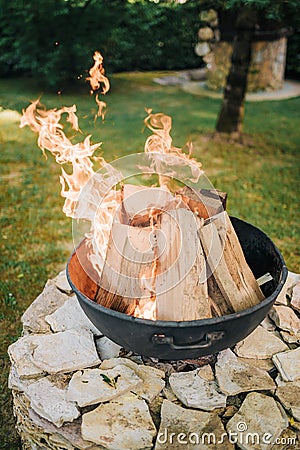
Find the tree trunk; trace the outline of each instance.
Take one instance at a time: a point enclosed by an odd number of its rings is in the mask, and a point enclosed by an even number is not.
[[[234,39],[231,63],[231,68],[227,78],[222,107],[219,116],[216,128],[217,132],[224,132],[229,133],[242,131],[244,112],[244,102],[247,86],[247,82],[248,72],[251,60],[251,48],[256,22],[256,12],[250,7],[244,6],[239,9],[236,25],[236,34]]]

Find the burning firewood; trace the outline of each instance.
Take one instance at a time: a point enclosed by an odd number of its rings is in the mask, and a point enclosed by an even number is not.
[[[151,309],[151,316],[158,320],[186,321],[224,315],[240,311],[256,304],[263,299],[263,295],[244,257],[243,252],[229,218],[225,211],[227,194],[220,191],[202,190],[195,192],[187,187],[176,193],[176,198],[168,190],[134,185],[123,185],[122,190],[122,201],[119,217],[122,223],[114,223],[112,228],[99,288],[95,300],[104,306],[133,315],[145,315],[147,310]],[[211,218],[210,223],[202,225],[207,218]],[[154,229],[157,239],[152,241]],[[194,253],[194,259],[191,264],[191,257]]]
[[[99,289],[95,297],[95,301],[103,306],[129,314],[133,314],[138,300],[144,296],[144,292],[141,281],[141,277],[147,269],[151,271],[154,257],[154,252],[151,246],[151,239],[152,227],[142,228],[134,227],[114,222],[112,227],[108,244],[107,253],[101,276]]]
[[[233,313],[234,311],[232,307],[226,302],[223,295],[213,274],[208,277],[207,281],[209,300],[212,316],[215,317]],[[208,271],[210,270],[208,266]]]
[[[160,246],[165,249],[158,257],[158,269],[159,273],[156,278],[156,318],[160,320],[171,320],[175,321],[196,320],[211,317],[206,279],[204,272],[206,271],[204,253],[198,237],[198,232],[202,225],[200,219],[190,211],[183,209],[172,210],[170,214],[164,213],[160,218],[160,231],[164,236],[164,242],[160,245],[158,240],[158,253],[160,253]],[[200,281],[202,277],[205,281]]]
[[[208,225],[204,225],[201,230],[200,237],[207,260],[208,264],[213,271],[213,276],[223,297],[223,302],[220,295],[212,295],[212,299],[216,304],[221,313],[238,312],[255,305],[259,303],[264,297],[253,274],[246,261],[238,239],[227,213],[225,211],[217,216]]]
[[[176,208],[187,208],[186,204],[179,198],[173,196],[170,191],[169,191],[164,188],[159,188],[133,185],[129,184],[122,185],[122,204],[120,216],[120,222],[136,227],[143,226],[150,226],[150,210],[152,217],[156,218],[165,211],[172,210]]]
[[[200,217],[206,219],[212,216],[221,212],[226,209],[227,193],[217,190],[211,190],[207,189],[195,190],[187,186],[177,192],[177,195],[181,197],[184,203],[186,203],[188,207]]]

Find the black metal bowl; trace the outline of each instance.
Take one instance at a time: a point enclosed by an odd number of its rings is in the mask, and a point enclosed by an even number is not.
[[[104,307],[89,299],[84,284],[75,281],[81,279],[80,269],[84,272],[80,265],[71,264],[77,252],[73,253],[67,265],[67,278],[78,299],[83,310],[95,326],[106,336],[126,349],[142,355],[156,357],[162,359],[184,359],[195,358],[217,352],[234,345],[243,339],[255,329],[265,317],[275,301],[282,288],[287,276],[287,269],[283,259],[278,249],[267,235],[259,229],[239,219],[230,217],[244,252],[247,261],[256,278],[269,272],[274,279],[261,287],[266,298],[257,305],[239,312],[220,317],[190,321],[175,322],[171,321],[155,321],[137,318]]]

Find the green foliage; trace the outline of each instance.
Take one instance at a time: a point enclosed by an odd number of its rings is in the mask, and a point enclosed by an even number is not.
[[[108,50],[113,71],[133,69],[133,70],[170,69],[181,69],[199,65],[200,61],[194,54],[194,46],[197,40],[197,31],[199,27],[198,11],[192,3],[184,5],[171,6],[167,4],[157,5],[150,2],[138,3],[131,5],[127,2],[122,20],[118,27],[114,29],[109,42]]]
[[[135,70],[171,70],[197,67],[203,62],[193,53],[200,24],[199,11],[209,7],[221,9],[235,9],[240,5],[246,3],[261,10],[263,16],[281,21],[295,29],[295,35],[290,38],[291,42],[287,62],[288,70],[294,74],[298,73],[299,38],[296,33],[299,29],[299,14],[296,14],[298,1],[294,0],[288,2],[280,0],[234,0],[204,1],[190,0],[183,4],[172,1],[161,1],[157,3],[150,0],[33,0],[0,0],[0,76],[15,75],[29,75],[39,79],[40,84],[62,91],[71,83],[86,77],[88,68],[92,65],[92,55],[95,50],[101,51],[105,59],[105,67],[108,72],[115,72]]]
[[[45,84],[57,90],[63,90],[65,85],[79,78],[85,79],[87,70],[92,64],[92,55],[95,50],[100,50],[105,58],[105,68],[111,72],[135,70],[166,69],[179,69],[198,66],[201,62],[194,52],[194,46],[197,40],[197,32],[199,25],[199,5],[194,0],[182,5],[168,2],[159,4],[144,0],[133,3],[122,0],[75,1],[55,0],[24,0],[14,1],[0,0],[0,76],[15,74],[28,75],[38,77]]]
[[[228,9],[226,10],[236,9],[244,5],[254,8],[262,14],[264,18],[274,20],[281,22],[284,22],[287,17],[291,14],[299,12],[299,0],[219,0],[215,1],[205,0],[200,0],[202,5],[210,5],[210,7],[214,7],[216,9]]]

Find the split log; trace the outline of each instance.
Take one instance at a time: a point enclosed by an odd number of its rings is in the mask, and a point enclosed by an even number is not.
[[[173,198],[172,194],[167,190],[160,188],[150,188],[143,186],[139,186],[128,184],[124,184],[122,187],[122,222],[135,226],[149,226],[149,212],[151,208],[154,214],[157,213],[161,213],[165,207]]]
[[[136,302],[145,294],[141,281],[141,277],[146,270],[150,271],[153,263],[154,253],[150,242],[152,229],[133,227],[115,222],[112,227],[108,245],[106,258],[102,272],[99,288],[95,298],[98,303],[105,307],[129,314],[133,314],[136,306]]]
[[[161,188],[150,188],[143,186],[139,186],[127,184],[122,186],[122,204],[120,218],[121,223],[137,227],[138,226],[150,226],[150,211],[155,223],[157,221],[157,217],[165,211],[172,210],[176,208],[187,208],[186,204],[179,198],[172,195],[172,193],[165,189]]]
[[[199,218],[189,211],[185,209],[177,209],[160,215],[160,225],[158,233],[157,249],[158,259],[158,273],[156,277],[156,316],[157,320],[183,321],[192,320],[196,320],[211,317],[210,306],[208,300],[208,296],[206,280],[206,268],[204,254],[198,235],[198,231],[202,224]],[[200,281],[204,278],[204,282]]]
[[[181,197],[184,203],[186,203],[190,210],[197,214],[200,217],[206,219],[220,213],[226,209],[227,193],[217,190],[211,190],[207,189],[195,190],[187,186],[186,186],[175,194]]]
[[[224,212],[216,216],[212,222],[202,227],[200,234],[200,239],[210,268],[226,304],[225,307],[218,293],[213,299],[222,314],[227,314],[230,312],[238,312],[257,304],[264,298],[263,294],[259,287],[255,278],[245,259],[240,243],[229,218],[225,210]]]
[[[212,316],[214,317],[218,317],[229,314],[233,313],[234,311],[230,304],[229,306],[224,298],[222,293],[215,278],[212,273],[207,279],[208,293],[208,298],[211,310]],[[207,273],[210,274],[210,270],[208,267]]]

